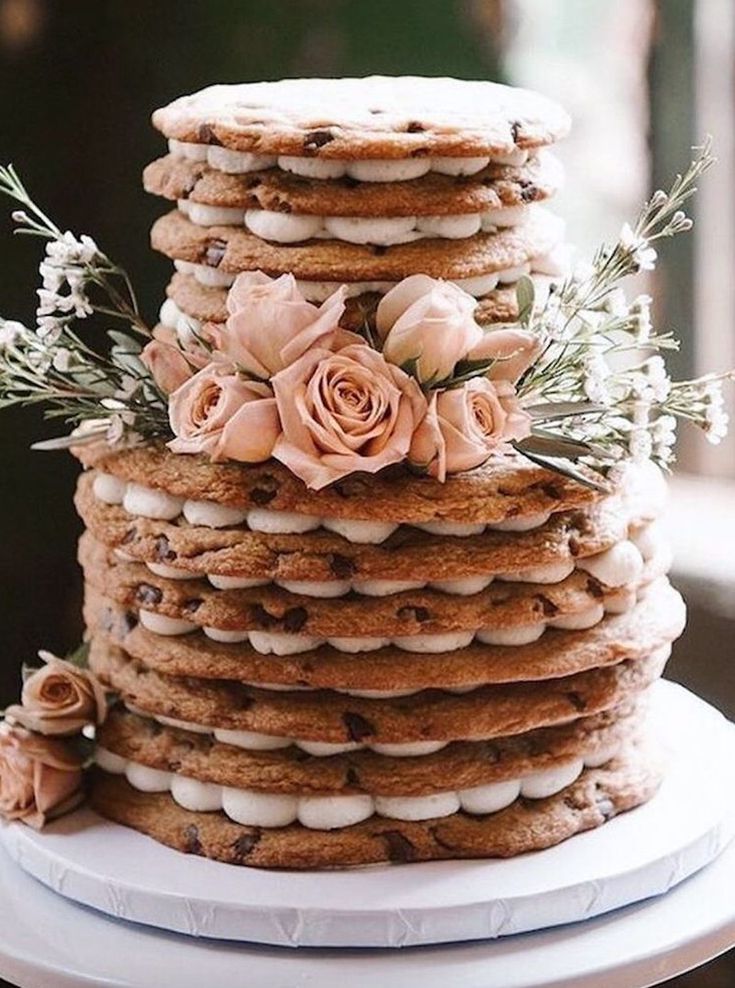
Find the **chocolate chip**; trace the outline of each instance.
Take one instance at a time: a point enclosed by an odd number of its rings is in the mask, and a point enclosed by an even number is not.
[[[563,490],[556,484],[552,482],[545,482],[539,489],[549,498],[556,501],[562,500],[564,496]]]
[[[349,766],[347,770],[345,780],[347,786],[359,787],[360,781],[357,773],[354,766]]]
[[[587,591],[592,597],[601,598],[605,596],[605,592],[598,580],[590,576],[587,581],[586,586]]]
[[[194,598],[186,601],[183,605],[183,609],[186,613],[191,614],[196,612],[203,603],[203,600],[200,598]]]
[[[238,837],[232,845],[233,855],[236,862],[240,862],[248,857],[261,840],[263,832],[259,829],[254,829]]]
[[[527,203],[533,202],[539,198],[539,190],[537,186],[529,182],[523,182],[521,185],[521,191],[520,195],[522,202]]]
[[[353,576],[356,571],[356,566],[354,561],[343,555],[335,553],[330,556],[330,567],[331,571],[337,579],[346,580]]]
[[[163,593],[160,588],[152,585],[143,583],[138,585],[135,596],[140,603],[151,604],[155,604],[160,603],[163,598]]]
[[[269,490],[262,488],[255,488],[250,493],[250,500],[257,505],[265,505],[271,502],[276,497],[277,493],[276,489]]]
[[[581,694],[575,691],[570,691],[565,695],[573,707],[578,711],[584,711],[587,707],[587,702]]]
[[[559,613],[559,608],[553,601],[543,594],[536,594],[535,599],[540,605],[544,615],[548,617],[554,616]]]
[[[123,634],[126,634],[134,630],[138,623],[138,619],[135,613],[127,610],[120,618],[120,622]]]
[[[270,503],[277,494],[279,487],[278,482],[274,476],[268,473],[265,473],[258,478],[258,485],[250,492],[249,497],[252,502],[259,505],[264,505]]]
[[[283,620],[283,628],[288,632],[297,632],[301,630],[305,624],[308,618],[308,611],[303,607],[294,607],[287,610],[284,615]]]
[[[205,263],[212,267],[218,267],[224,257],[227,247],[227,242],[220,237],[209,242],[205,254]]]
[[[184,845],[183,849],[185,853],[202,854],[202,846],[199,837],[199,831],[197,826],[192,824],[186,827],[183,833]]]
[[[122,544],[129,544],[137,538],[137,530],[135,526],[127,530],[122,540]]]
[[[386,254],[388,250],[388,246],[382,245],[377,244],[375,245],[371,245],[371,250],[374,256],[382,256]]]
[[[272,615],[260,604],[256,604],[251,609],[252,620],[260,627],[266,629],[272,627],[278,623],[278,619]]]
[[[410,150],[410,157],[415,158],[424,157],[429,154],[429,149],[425,147],[420,147]]]
[[[399,831],[395,830],[388,830],[380,833],[381,839],[385,842],[389,860],[393,862],[407,862],[415,860],[416,856],[416,847],[408,838]]]
[[[221,146],[221,142],[214,132],[211,125],[207,123],[202,123],[198,129],[198,143]]]
[[[410,121],[406,128],[406,133],[417,133],[422,132],[426,129],[424,125],[417,121]]]
[[[420,623],[426,622],[430,619],[431,615],[430,611],[425,607],[414,605],[409,605],[401,607],[397,610],[396,615],[400,620],[414,620]]]
[[[357,742],[361,742],[364,738],[375,735],[376,731],[372,724],[360,714],[348,711],[343,714],[342,720],[347,730],[350,740]]]
[[[570,553],[573,557],[577,557],[581,550],[581,546],[578,539],[574,536],[570,536],[568,540],[568,546]]]
[[[303,149],[306,154],[313,154],[321,147],[334,140],[334,136],[330,130],[316,130],[306,134],[304,140]]]
[[[155,544],[155,550],[157,558],[164,561],[170,561],[177,558],[177,553],[170,547],[170,543],[165,535],[161,535],[157,537]]]

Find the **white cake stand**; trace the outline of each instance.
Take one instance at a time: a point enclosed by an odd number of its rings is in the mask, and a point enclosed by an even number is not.
[[[507,860],[436,862],[399,867],[387,866],[328,872],[277,872],[225,865],[173,851],[138,833],[105,820],[87,809],[57,822],[40,834],[21,824],[3,827],[0,836],[9,854],[25,871],[62,895],[116,917],[178,933],[276,946],[343,947],[400,947],[492,938],[542,929],[593,917],[665,892],[716,858],[735,835],[735,730],[717,711],[679,686],[661,682],[653,693],[652,727],[668,748],[668,772],[662,789],[650,803],[557,847]]]
[[[582,923],[543,932],[468,944],[400,950],[328,950],[255,947],[161,933],[148,928],[117,921],[59,897],[26,875],[0,849],[0,976],[23,988],[180,988],[356,988],[405,988],[414,984],[428,988],[647,988],[707,962],[735,944],[735,843],[714,862],[664,896]]]
[[[3,828],[2,843],[23,869],[66,898],[57,897],[19,871],[4,855],[0,856],[0,974],[25,986],[101,984],[131,988],[175,982],[182,988],[221,978],[224,985],[342,985],[347,974],[356,986],[403,986],[418,975],[429,987],[454,984],[510,987],[603,985],[607,988],[651,985],[709,959],[735,943],[735,848],[722,853],[734,833],[735,731],[715,710],[678,686],[662,683],[656,692],[653,717],[671,752],[670,772],[660,794],[649,804],[556,848],[507,861],[443,862],[327,873],[281,873],[231,867],[179,854],[83,810],[39,835],[20,824]],[[195,939],[192,935],[288,946],[404,946],[479,939],[485,942],[405,951],[288,950]],[[71,903],[69,898],[145,926],[116,922]],[[152,930],[155,926],[190,934],[187,938]],[[545,932],[512,937],[505,934],[547,928]],[[650,899],[678,884],[671,894]]]

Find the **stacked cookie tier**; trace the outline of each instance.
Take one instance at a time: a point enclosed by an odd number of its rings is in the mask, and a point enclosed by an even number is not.
[[[373,477],[351,476],[316,495],[280,465],[219,465],[149,447],[117,452],[89,445],[77,451],[88,469],[80,479],[76,503],[87,529],[80,543],[92,668],[121,700],[101,732],[94,802],[100,811],[174,846],[227,861],[267,866],[317,867],[395,860],[514,854],[560,841],[650,797],[659,779],[644,736],[646,691],[660,674],[683,621],[683,605],[664,577],[670,561],[655,520],[660,508],[660,477],[631,471],[604,497],[509,453],[443,484],[399,470]]]
[[[226,320],[226,291],[239,272],[259,270],[273,276],[291,272],[307,300],[322,301],[344,283],[351,299],[346,324],[368,318],[378,296],[406,277],[418,273],[455,281],[478,299],[477,319],[484,323],[513,320],[517,314],[515,282],[528,273],[542,286],[563,270],[563,224],[544,207],[562,183],[561,167],[547,147],[567,132],[569,119],[558,106],[533,93],[489,83],[470,83],[447,79],[306,80],[215,88],[181,99],[154,113],[154,123],[169,140],[169,155],[152,163],[143,174],[146,190],[175,202],[177,208],[157,221],[152,230],[152,246],[172,259],[177,271],[169,285],[161,322],[183,332],[204,322]]]

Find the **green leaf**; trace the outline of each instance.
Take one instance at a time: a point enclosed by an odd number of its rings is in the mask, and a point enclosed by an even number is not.
[[[413,357],[401,364],[400,369],[417,380],[420,380],[417,369],[419,357]]]
[[[516,287],[516,296],[518,308],[518,320],[521,325],[527,326],[530,322],[533,311],[535,299],[535,288],[532,279],[527,275],[523,275],[518,281]]]
[[[130,354],[137,354],[141,352],[142,348],[141,343],[129,335],[117,330],[108,330],[107,335],[114,345],[125,353]]]
[[[573,460],[586,455],[592,455],[594,451],[587,443],[548,433],[539,432],[533,434],[517,444],[517,448],[524,453],[529,451],[544,456],[573,459]]]
[[[535,421],[551,421],[564,418],[585,415],[602,413],[606,410],[605,406],[591,402],[580,402],[570,401],[568,402],[547,402],[528,407],[526,410]]]
[[[599,482],[577,469],[567,460],[536,454],[530,451],[519,448],[518,444],[513,444],[520,453],[538,465],[572,479],[590,489],[607,494],[611,493],[611,488],[601,476]]]
[[[82,642],[78,647],[65,656],[66,660],[80,669],[87,669],[89,665],[88,661],[89,657],[90,646],[89,642]]]

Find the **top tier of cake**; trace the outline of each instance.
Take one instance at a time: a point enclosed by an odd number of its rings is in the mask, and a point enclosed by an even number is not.
[[[480,300],[477,316],[480,322],[510,321],[516,316],[514,284],[523,273],[543,279],[561,272],[563,224],[542,206],[562,185],[562,169],[547,147],[567,132],[570,120],[560,107],[536,94],[491,83],[444,79],[375,77],[366,79],[304,80],[212,87],[154,112],[154,123],[169,140],[169,154],[148,166],[143,180],[148,191],[175,201],[178,208],[153,226],[152,245],[173,260],[178,272],[167,289],[172,301],[161,321],[174,328],[183,315],[184,323],[226,320],[224,291],[241,271],[260,270],[274,276],[292,272],[305,298],[321,302],[344,283],[351,298],[386,292],[400,280],[418,272],[453,281]]]

